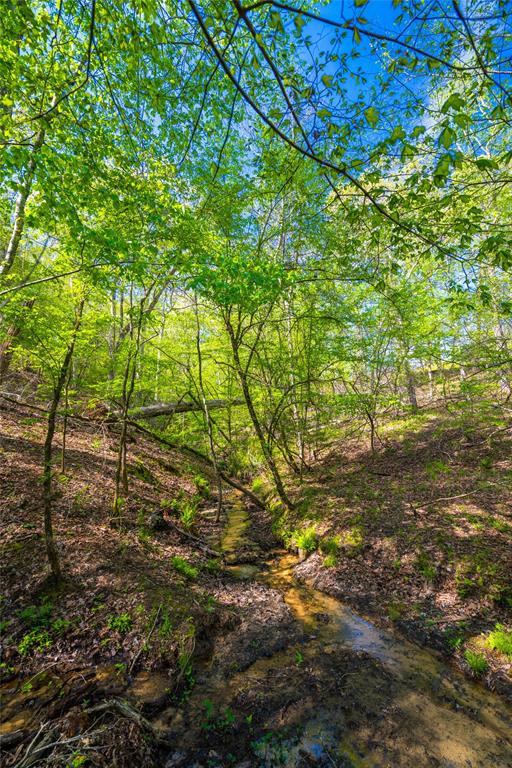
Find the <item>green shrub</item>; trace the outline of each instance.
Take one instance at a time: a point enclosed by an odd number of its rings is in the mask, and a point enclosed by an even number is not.
[[[210,494],[210,484],[207,478],[200,474],[196,474],[194,478],[194,483],[196,490],[200,497],[204,498],[208,498]]]
[[[183,558],[179,556],[174,556],[171,560],[172,565],[175,570],[182,575],[189,579],[193,580],[197,578],[198,574],[198,569],[190,564]]]
[[[207,560],[205,565],[205,569],[211,573],[216,573],[220,571],[222,566],[220,558],[211,558]]]
[[[502,624],[496,624],[495,628],[489,635],[487,639],[487,644],[490,649],[499,651],[509,657],[512,657],[512,631],[507,631]]]
[[[400,620],[405,609],[404,603],[396,601],[394,602],[390,602],[387,607],[387,614],[390,620],[394,622]]]
[[[486,672],[489,666],[486,658],[484,654],[479,652],[474,651],[467,649],[464,654],[465,659],[471,669],[476,675],[480,675]]]
[[[107,625],[109,629],[119,632],[122,635],[126,634],[132,628],[133,624],[133,620],[131,616],[127,613],[122,613],[118,615],[110,615],[108,621]]]
[[[192,502],[188,502],[183,505],[180,512],[180,520],[183,526],[187,531],[193,528],[197,514],[197,510],[195,506]]]
[[[339,554],[340,548],[340,544],[339,537],[327,537],[321,540],[319,544],[319,549],[323,554],[328,555],[335,556]]]
[[[51,627],[53,632],[54,632],[58,635],[64,634],[71,625],[71,621],[66,619],[58,618],[54,621],[53,620]]]
[[[40,606],[35,605],[31,605],[19,611],[18,614],[26,626],[36,628],[49,627],[53,610],[53,606],[46,597]]]
[[[264,489],[264,480],[260,477],[256,477],[253,481],[251,486],[251,490],[256,494],[261,493]]]
[[[446,463],[439,459],[435,459],[430,461],[425,465],[425,469],[427,473],[431,478],[435,480],[440,474],[450,472],[450,467]]]
[[[53,643],[52,639],[48,631],[40,629],[35,629],[24,635],[18,646],[18,651],[21,656],[24,656],[34,650],[41,652],[50,649]]]
[[[297,548],[306,552],[306,553],[310,553],[316,550],[318,545],[318,537],[314,527],[309,527],[304,530],[295,532],[293,536],[294,543]]]
[[[328,554],[324,559],[323,563],[325,567],[332,568],[337,566],[338,562],[338,557],[334,554]]]

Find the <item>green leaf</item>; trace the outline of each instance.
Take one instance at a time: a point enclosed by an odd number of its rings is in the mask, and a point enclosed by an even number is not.
[[[354,3],[355,7],[361,7],[365,6],[368,2],[368,0],[354,0]]]
[[[446,126],[441,133],[438,140],[438,144],[446,149],[450,148],[456,139],[456,135],[455,131],[448,126]]]
[[[294,18],[294,23],[297,31],[300,35],[302,33],[302,29],[306,23],[304,17],[300,15],[296,15]]]
[[[401,159],[402,161],[406,160],[415,156],[416,152],[416,150],[414,146],[410,144],[406,143],[403,148],[401,154]]]
[[[353,28],[354,41],[358,44],[361,42],[361,36],[359,31],[357,28]]]
[[[378,112],[375,107],[369,107],[364,113],[366,119],[369,124],[373,127],[377,125],[379,118]]]
[[[332,76],[325,74],[321,77],[322,82],[327,88],[331,87],[332,82],[333,78]]]
[[[284,32],[284,28],[280,14],[278,11],[271,11],[271,18],[270,27],[274,28],[280,32]]]
[[[476,166],[481,170],[493,170],[498,168],[497,164],[494,160],[487,158],[482,157],[476,160]]]
[[[401,126],[396,126],[393,130],[393,131],[390,137],[389,142],[394,144],[394,143],[405,138],[406,134],[404,130]]]
[[[465,106],[465,101],[459,93],[453,93],[444,103],[440,111],[446,114],[450,109],[458,110]]]

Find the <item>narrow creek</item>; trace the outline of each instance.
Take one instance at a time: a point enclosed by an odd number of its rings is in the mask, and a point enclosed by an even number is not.
[[[381,629],[340,601],[296,579],[293,571],[300,558],[282,550],[267,551],[251,528],[252,518],[240,497],[231,497],[221,544],[226,566],[218,577],[219,597],[225,606],[231,603],[240,622],[220,627],[212,650],[194,662],[195,683],[184,697],[169,706],[167,677],[148,670],[139,675],[149,687],[152,701],[155,688],[161,693],[162,703],[150,718],[154,728],[176,747],[162,762],[162,768],[413,768],[512,768],[512,710],[503,699],[460,675],[439,656],[408,641],[392,631]],[[34,715],[24,701],[27,696],[14,693],[7,732],[29,725]],[[113,668],[88,670],[98,679],[104,673],[110,680]],[[145,694],[139,690],[136,700],[143,703]]]
[[[300,631],[298,636],[290,629],[290,645],[285,641],[281,649],[264,653],[245,668],[226,676],[225,668],[215,669],[215,658],[182,710],[170,712],[169,728],[187,744],[198,744],[192,723],[203,720],[203,729],[209,730],[209,719],[204,720],[204,710],[236,712],[238,707],[252,704],[259,715],[265,714],[269,734],[253,744],[254,757],[243,766],[336,766],[343,768],[362,766],[385,768],[433,766],[448,768],[512,768],[512,711],[499,697],[463,677],[433,653],[419,647],[361,617],[338,600],[296,580],[292,571],[299,558],[281,551],[262,564],[229,564],[240,550],[251,550],[249,514],[239,498],[230,509],[221,545],[232,577],[248,587],[255,582],[280,594]],[[253,621],[257,624],[260,616],[254,614]]]

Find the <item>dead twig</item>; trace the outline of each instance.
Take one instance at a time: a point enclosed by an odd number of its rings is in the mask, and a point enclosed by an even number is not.
[[[103,702],[84,711],[88,714],[107,711],[115,711],[121,716],[135,722],[141,728],[149,732],[157,742],[166,746],[171,747],[175,744],[159,735],[149,720],[148,720],[139,712],[135,709],[126,701],[118,698],[114,698]]]

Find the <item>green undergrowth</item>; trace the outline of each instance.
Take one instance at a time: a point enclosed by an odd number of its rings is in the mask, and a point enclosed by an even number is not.
[[[499,652],[512,659],[512,631],[508,630],[501,624],[496,624],[495,629],[488,635],[486,643],[489,648]]]
[[[186,560],[182,557],[177,555],[171,558],[171,563],[175,571],[186,578],[186,579],[193,580],[197,579],[199,572],[198,568],[192,565]]]

